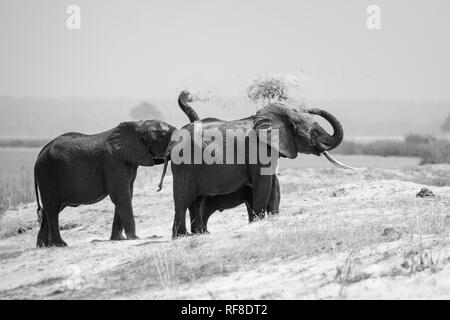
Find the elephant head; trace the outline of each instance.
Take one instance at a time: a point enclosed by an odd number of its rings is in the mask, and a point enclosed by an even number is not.
[[[280,156],[292,159],[296,158],[298,153],[311,154],[319,155],[324,154],[330,162],[337,166],[350,169],[355,169],[339,162],[331,157],[327,151],[334,149],[343,141],[343,130],[339,121],[332,115],[324,110],[314,108],[312,109],[307,109],[303,112],[291,109],[280,103],[273,103],[256,112],[254,128],[257,130],[264,129],[268,130],[268,144],[273,146],[278,149]],[[331,135],[315,121],[310,115],[319,115],[328,121],[332,126],[334,133]],[[272,129],[278,129],[278,141],[270,138]]]
[[[147,121],[129,122],[125,122],[121,123],[115,128],[111,132],[106,141],[108,152],[122,161],[137,165],[148,166],[164,163],[164,155],[172,134],[176,128],[164,122],[156,120],[145,120]]]

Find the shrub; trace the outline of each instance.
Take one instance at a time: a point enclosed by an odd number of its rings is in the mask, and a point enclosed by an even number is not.
[[[446,119],[442,125],[441,128],[442,131],[446,132],[450,132],[450,113],[449,113]]]
[[[130,115],[133,119],[138,120],[156,119],[163,120],[163,117],[159,110],[152,104],[148,102],[144,101],[135,107],[130,111]]]

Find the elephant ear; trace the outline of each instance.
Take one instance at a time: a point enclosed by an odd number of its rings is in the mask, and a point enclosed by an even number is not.
[[[139,128],[141,124],[140,122],[123,122],[113,129],[106,142],[108,152],[114,157],[116,157],[122,161],[138,165],[150,166],[154,165],[153,157],[144,143],[141,136]]]
[[[274,108],[270,105],[257,112],[255,118],[254,129],[257,130],[260,138],[274,149],[276,150],[282,155],[288,158],[292,159],[296,158],[298,153],[295,142],[294,130],[294,126],[290,120],[287,112],[280,111],[279,108]],[[259,133],[260,129],[267,130],[267,136]],[[274,129],[278,130],[278,138],[273,132]]]

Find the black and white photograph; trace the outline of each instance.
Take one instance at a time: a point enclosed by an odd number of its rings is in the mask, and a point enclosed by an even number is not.
[[[242,319],[251,315],[271,318],[277,314],[269,302],[303,300],[450,300],[450,2],[443,0],[279,0],[164,0],[0,0],[0,300],[148,300],[176,300],[176,307],[164,307],[180,319],[184,317]]]

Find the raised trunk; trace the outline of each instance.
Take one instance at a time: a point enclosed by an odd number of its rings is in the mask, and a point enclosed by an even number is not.
[[[193,108],[186,103],[194,101],[191,95],[188,90],[184,90],[179,94],[178,103],[179,107],[181,108],[183,112],[187,115],[191,123],[192,122],[199,120],[199,117]],[[170,157],[171,146],[170,142],[164,158],[164,165],[163,170],[158,187],[158,193],[162,188],[162,187],[167,168]]]
[[[180,94],[178,100],[178,104],[179,106],[188,117],[190,121],[191,122],[195,122],[193,121],[199,120],[199,117],[192,107],[187,104],[187,102],[192,102],[193,100],[191,95],[187,90],[183,90]]]
[[[331,150],[335,148],[342,142],[343,138],[343,129],[339,121],[332,115],[326,111],[315,108],[307,109],[306,112],[320,116],[327,120],[331,125],[334,131],[333,135],[329,135],[324,129],[324,136],[318,139],[318,143],[323,146],[324,150],[323,151]]]

